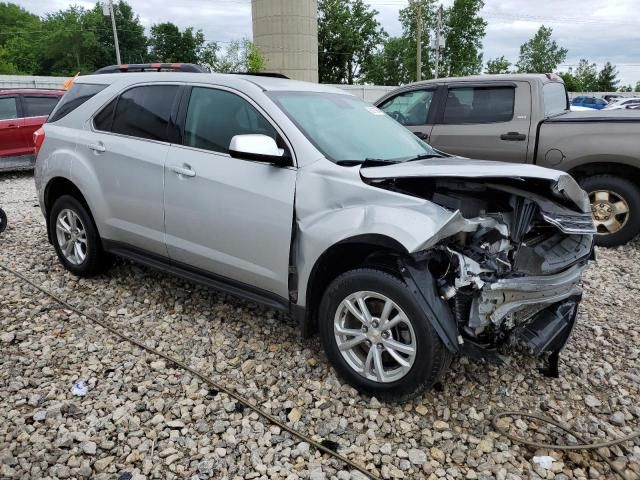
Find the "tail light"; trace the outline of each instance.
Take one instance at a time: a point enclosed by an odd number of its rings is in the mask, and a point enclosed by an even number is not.
[[[38,155],[44,141],[45,137],[45,133],[43,128],[42,127],[37,130],[33,133],[34,149],[36,159]]]

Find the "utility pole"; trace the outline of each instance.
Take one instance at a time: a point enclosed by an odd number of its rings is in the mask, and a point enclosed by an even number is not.
[[[442,16],[442,4],[438,10],[436,23],[435,40],[435,67],[434,78],[437,79],[439,71],[440,52],[441,44],[440,46],[441,38]]]
[[[421,81],[422,77],[422,0],[416,0],[417,20],[417,53],[416,51],[417,64],[416,81]]]
[[[103,9],[103,15],[111,17],[112,26],[113,30],[114,42],[116,53],[116,61],[119,66],[121,62],[120,52],[115,19],[115,15],[113,5],[113,0],[105,0],[102,5]]]

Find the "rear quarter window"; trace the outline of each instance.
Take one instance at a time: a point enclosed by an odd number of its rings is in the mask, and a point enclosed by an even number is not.
[[[553,116],[568,110],[568,99],[566,89],[563,83],[548,83],[543,86],[543,97],[545,113],[545,117]],[[576,101],[581,98],[580,96]]]
[[[108,86],[103,84],[74,83],[72,86],[62,98],[50,116],[47,123],[53,123],[63,118],[86,102]]]

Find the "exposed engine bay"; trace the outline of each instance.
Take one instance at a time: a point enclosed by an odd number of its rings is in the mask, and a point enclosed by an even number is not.
[[[459,214],[462,218],[429,248],[414,255],[416,262],[426,266],[435,283],[436,295],[448,306],[457,327],[459,348],[462,352],[475,357],[500,361],[501,355],[520,348],[537,355],[547,352],[557,352],[564,346],[572,329],[581,295],[580,280],[582,272],[592,255],[594,228],[590,212],[555,188],[554,183],[544,179],[524,182],[516,178],[423,178],[411,177],[387,179],[374,183],[379,187],[426,199]]]

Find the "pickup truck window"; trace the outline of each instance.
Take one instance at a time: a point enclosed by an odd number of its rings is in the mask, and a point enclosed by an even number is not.
[[[427,124],[427,118],[434,95],[434,90],[414,90],[402,93],[385,102],[380,108],[404,126],[418,126]]]
[[[471,87],[449,88],[443,119],[443,124],[474,124],[507,122],[513,119],[515,88],[507,86],[505,87]]]
[[[545,111],[545,117],[553,116],[569,109],[568,105],[566,89],[564,84],[558,82],[556,83],[548,83],[544,85],[543,90],[544,107]],[[576,100],[583,98],[579,97]]]

